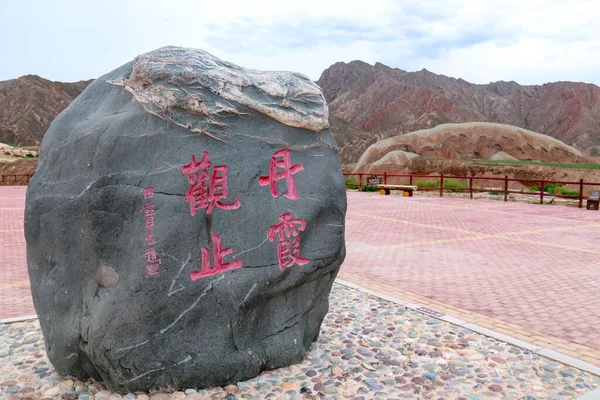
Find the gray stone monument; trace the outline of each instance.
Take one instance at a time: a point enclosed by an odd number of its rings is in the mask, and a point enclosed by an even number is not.
[[[31,289],[51,362],[61,374],[100,380],[116,391],[219,386],[252,378],[260,371],[298,363],[317,336],[328,307],[328,295],[344,256],[345,187],[335,143],[328,129],[328,110],[320,88],[306,77],[297,73],[252,71],[221,60],[202,50],[166,47],[146,54],[96,80],[53,122],[43,140],[38,168],[27,190],[25,229]]]

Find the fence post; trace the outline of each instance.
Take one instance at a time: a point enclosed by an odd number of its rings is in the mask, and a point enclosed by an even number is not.
[[[470,199],[473,199],[473,182],[472,177],[469,177],[469,185]]]
[[[359,174],[359,192],[362,192],[362,180],[363,174],[361,174],[363,173]]]
[[[580,179],[579,188],[579,208],[582,208],[583,202],[583,179]]]
[[[507,201],[508,191],[508,177],[509,176],[505,175],[504,184],[504,199],[505,203]]]
[[[444,196],[443,195],[444,179],[444,177],[442,173],[440,176],[440,197]]]
[[[543,180],[541,181],[540,182],[540,204],[543,204],[544,190],[545,185],[545,181]]]
[[[411,185],[412,187],[413,183],[413,178],[412,173],[409,177],[409,185]]]
[[[384,184],[387,184],[387,171],[384,171]]]

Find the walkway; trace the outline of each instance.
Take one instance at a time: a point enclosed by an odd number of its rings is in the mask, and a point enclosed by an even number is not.
[[[388,196],[370,193],[348,192],[349,205],[346,230],[348,254],[339,276],[344,279],[399,298],[425,305],[432,309],[595,364],[600,364],[600,212],[561,206],[460,199]]]
[[[600,366],[600,221],[600,212],[559,206],[441,198],[386,196],[370,193],[348,192],[349,205],[347,221],[347,256],[339,276],[343,279],[397,298],[424,305],[431,309],[580,359]],[[0,319],[34,314],[27,273],[23,226],[25,187],[0,187]]]
[[[0,319],[35,314],[29,288],[29,281],[26,263],[26,255],[23,226],[26,186],[0,186]]]

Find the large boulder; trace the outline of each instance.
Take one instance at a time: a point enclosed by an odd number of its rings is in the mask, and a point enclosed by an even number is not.
[[[200,50],[166,47],[143,55],[93,82],[52,124],[42,142],[39,167],[28,188],[25,223],[31,289],[51,362],[61,374],[101,380],[114,390],[128,391],[222,385],[251,378],[261,371],[297,363],[318,336],[321,322],[328,310],[328,295],[344,256],[345,186],[334,141],[328,129],[328,111],[320,88],[300,73],[264,72],[241,68]]]

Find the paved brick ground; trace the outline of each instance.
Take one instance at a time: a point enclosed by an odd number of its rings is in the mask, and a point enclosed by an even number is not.
[[[24,209],[26,186],[0,186],[0,319],[11,317],[35,314],[29,288],[29,280],[27,272],[25,244],[23,228]]]
[[[600,365],[600,212],[554,205],[539,205],[478,200],[417,197],[386,196],[370,193],[348,192],[349,205],[346,231],[348,253],[339,277],[376,288],[380,284],[392,291],[407,292],[454,308],[461,318],[466,319],[464,311],[472,314],[470,319],[487,319],[506,323],[504,332],[532,340],[545,340],[547,346],[571,355],[588,357],[587,361]],[[511,331],[511,326],[523,327],[522,332]]]
[[[348,192],[349,205],[346,231],[348,254],[340,274],[344,279],[412,301],[427,305],[434,309],[600,365],[600,212],[561,206],[442,198],[383,196],[373,193]],[[0,318],[34,314],[27,275],[23,223],[25,187],[0,187]]]

